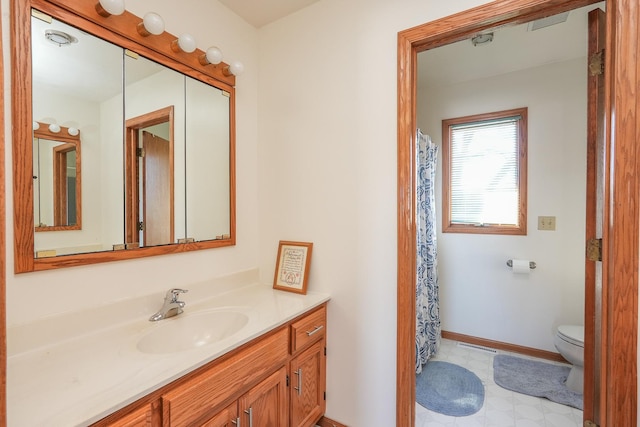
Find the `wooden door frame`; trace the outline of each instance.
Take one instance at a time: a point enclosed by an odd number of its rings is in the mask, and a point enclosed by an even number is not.
[[[137,151],[139,139],[138,132],[141,129],[169,121],[170,166],[171,174],[170,186],[171,202],[171,221],[172,239],[173,241],[174,221],[174,202],[173,198],[174,190],[174,106],[172,105],[161,109],[129,119],[125,123],[126,134],[125,151],[125,243],[128,245],[134,245],[139,244],[139,235],[137,226],[139,215],[139,201],[138,160]]]
[[[6,250],[6,208],[5,201],[6,197],[5,174],[5,168],[0,166],[0,229],[3,237],[0,240],[0,427],[6,427],[7,423],[6,416],[6,394],[7,389],[6,374],[7,353],[6,350]],[[5,139],[4,102],[0,102],[0,145],[0,161],[5,162]],[[4,82],[4,64],[2,26],[0,23],[0,66],[0,81]],[[0,15],[3,10],[0,4]]]
[[[587,79],[587,167],[585,241],[602,238],[605,221],[604,197],[606,180],[604,174],[606,161],[605,156],[604,123],[605,85],[604,74],[596,74],[590,72]],[[591,373],[600,371],[599,349],[602,338],[598,326],[602,324],[601,312],[602,302],[602,263],[586,258],[585,263],[585,313],[584,372]],[[606,16],[603,10],[596,8],[588,13],[588,59],[606,49]],[[600,423],[600,406],[594,404],[600,401],[600,385],[596,375],[585,375],[583,389],[583,409],[584,419],[590,419],[596,423]]]
[[[67,154],[72,151],[76,151],[76,161],[74,166],[76,170],[75,192],[76,200],[75,206],[76,210],[76,222],[72,226],[81,229],[81,213],[82,209],[81,184],[81,172],[80,167],[81,163],[80,144],[72,143],[67,143],[53,148],[54,194],[54,226],[69,226],[68,222],[68,183],[67,166],[68,168]]]
[[[640,85],[640,42],[637,35],[640,30],[640,8],[635,0],[607,0],[607,53],[605,63],[605,92],[607,164],[607,186],[605,190],[605,203],[611,208],[604,232],[601,342],[600,399],[601,427],[635,425],[637,421],[638,268],[640,220],[640,161],[635,141],[640,140],[640,98],[637,92]],[[397,339],[396,426],[413,426],[415,421],[415,297],[416,243],[414,166],[416,118],[417,53],[422,51],[469,38],[478,33],[491,28],[522,23],[592,4],[594,0],[499,0],[400,32],[398,36],[398,146]]]

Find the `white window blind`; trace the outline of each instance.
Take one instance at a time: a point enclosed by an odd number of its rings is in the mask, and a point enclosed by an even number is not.
[[[451,157],[450,206],[451,206],[451,224],[498,225],[518,225],[519,211],[519,163],[519,129],[520,116],[509,117],[472,123],[457,124],[450,127]]]

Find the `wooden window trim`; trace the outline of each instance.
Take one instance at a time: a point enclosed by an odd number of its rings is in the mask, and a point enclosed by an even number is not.
[[[514,109],[442,120],[443,159],[442,164],[443,169],[442,176],[442,212],[443,232],[448,233],[517,235],[527,235],[527,152],[527,107]],[[518,175],[519,199],[518,214],[520,223],[516,226],[511,225],[489,224],[480,226],[471,224],[451,224],[451,195],[450,191],[451,175],[451,163],[450,126],[457,124],[493,120],[517,115],[521,116],[518,132],[519,168]]]

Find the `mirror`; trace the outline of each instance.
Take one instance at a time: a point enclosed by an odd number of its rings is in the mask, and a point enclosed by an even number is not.
[[[43,20],[35,16],[30,18],[31,27],[32,99],[32,121],[39,126],[33,133],[33,137],[39,139],[46,131],[45,140],[71,142],[69,129],[80,132],[75,139],[78,149],[82,138],[82,167],[87,172],[77,183],[83,182],[76,190],[77,212],[82,214],[82,226],[51,226],[55,222],[46,203],[54,200],[51,184],[40,174],[34,181],[34,212],[40,212],[35,218],[34,254],[38,257],[98,252],[112,249],[113,244],[124,243],[123,235],[122,162],[123,106],[122,65],[124,49],[55,19]],[[45,166],[43,160],[52,154],[39,143],[39,151],[32,154],[34,165]],[[56,134],[50,131],[50,123],[60,129]],[[78,156],[77,170],[80,165]]]
[[[188,54],[175,47],[175,36],[168,33],[145,37],[137,32],[136,25],[141,19],[125,11],[123,15],[104,17],[98,14],[93,3],[73,0],[12,0],[15,12],[12,16],[14,73],[13,86],[14,159],[15,269],[16,273],[234,245],[235,241],[235,152],[234,77],[225,63],[209,64],[200,50]],[[51,124],[61,127],[56,136],[78,130],[77,143],[37,134],[35,122],[44,130]],[[17,77],[32,75],[32,80]]]
[[[125,56],[125,104],[126,130],[125,171],[126,193],[126,242],[129,247],[144,247],[177,243],[177,239],[185,237],[184,212],[185,208],[184,191],[185,109],[184,76],[176,71],[141,56]]]
[[[231,129],[224,113],[231,110],[229,93],[190,78],[186,78],[186,124],[185,128],[187,141],[200,141],[196,144],[188,144],[186,152],[186,190],[187,236],[193,238],[197,241],[228,238],[231,231],[232,212],[230,195],[227,189],[231,187],[230,159],[231,158],[229,139]]]
[[[33,154],[34,212],[35,231],[72,230],[81,230],[81,174],[80,135],[77,129],[44,124],[46,123],[34,122]]]

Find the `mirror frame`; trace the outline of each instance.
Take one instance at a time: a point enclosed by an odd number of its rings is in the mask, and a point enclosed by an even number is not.
[[[157,36],[142,37],[135,29],[142,19],[127,11],[121,15],[104,17],[98,14],[95,7],[98,1],[68,0],[12,0],[10,9],[12,43],[11,58],[13,66],[12,93],[14,238],[14,272],[20,273],[53,269],[112,261],[230,246],[236,245],[235,142],[235,76],[229,72],[229,65],[225,63],[201,65],[200,59],[205,53],[197,48],[194,53],[176,52],[171,45],[178,38],[167,32]],[[123,243],[114,245],[114,250],[109,251],[39,258],[35,258],[34,237],[32,158],[33,128],[32,119],[31,28],[31,12],[32,8],[128,50],[132,51],[186,75],[230,93],[229,115],[230,129],[229,166],[230,234],[220,239],[195,242],[188,240],[183,243],[151,247],[125,249],[123,229]],[[123,153],[125,139],[123,134]]]
[[[73,230],[82,230],[82,187],[81,183],[82,179],[81,174],[81,142],[80,133],[74,136],[70,135],[67,127],[61,126],[59,133],[54,133],[47,129],[47,123],[36,122],[40,125],[38,129],[33,131],[33,138],[43,139],[64,144],[53,148],[53,186],[54,190],[53,197],[53,204],[54,208],[53,212],[54,224],[50,226],[39,226],[34,224],[34,231],[39,232]],[[64,196],[65,204],[64,211],[60,204],[59,196],[62,192],[60,187],[67,184],[60,183],[60,179],[63,174],[66,176],[66,170],[61,170],[62,164],[56,164],[62,156],[73,149],[76,153],[76,160],[75,164],[76,172],[76,223],[72,225],[59,225],[61,214],[67,211],[66,207],[67,203],[66,194]],[[36,177],[35,170],[33,176]]]

